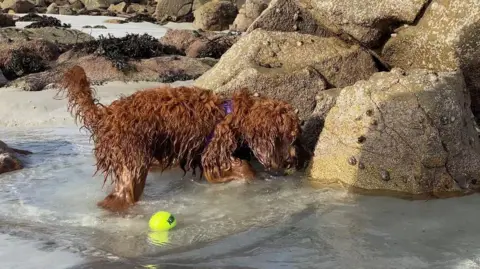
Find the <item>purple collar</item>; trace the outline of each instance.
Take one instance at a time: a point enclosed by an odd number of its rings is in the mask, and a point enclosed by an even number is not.
[[[224,110],[226,115],[232,114],[233,110],[232,100],[227,100],[222,103],[223,110]],[[214,130],[207,136],[206,141],[206,146],[210,143],[212,138],[213,138],[214,132]]]

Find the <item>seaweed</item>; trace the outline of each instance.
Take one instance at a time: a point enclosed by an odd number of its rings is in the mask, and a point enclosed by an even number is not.
[[[157,57],[165,54],[164,46],[155,38],[147,34],[140,35],[138,34],[128,34],[124,37],[118,38],[109,34],[107,37],[101,36],[96,40],[75,44],[72,48],[73,51],[89,54],[94,54],[102,56],[111,61],[114,67],[124,72],[132,70],[133,66],[129,64],[129,60],[136,60]]]
[[[20,21],[27,22],[37,21],[41,21],[43,18],[43,17],[35,13],[28,13],[28,14],[21,17],[16,21]]]
[[[170,70],[172,71],[168,71],[164,76],[159,77],[159,82],[164,83],[172,83],[176,81],[182,81],[193,80],[199,77],[201,75],[192,75],[186,74],[184,70]]]
[[[26,48],[20,48],[22,49],[13,50],[8,60],[5,62],[3,67],[1,68],[5,77],[9,80],[13,80],[24,75],[44,71],[47,69],[47,65],[41,56],[37,55],[33,50]]]
[[[36,21],[24,28],[35,28],[50,27],[54,27],[71,28],[71,25],[69,24],[62,24],[61,21],[53,17],[45,16],[46,15],[42,16],[38,20],[35,16],[34,21]]]
[[[97,25],[93,26],[93,27],[89,25],[86,25],[81,28],[86,28],[101,29],[107,29],[107,27],[103,25]]]
[[[133,16],[126,19],[125,21],[128,22],[148,22],[155,23],[157,22],[156,19],[151,16],[147,14],[137,14]]]

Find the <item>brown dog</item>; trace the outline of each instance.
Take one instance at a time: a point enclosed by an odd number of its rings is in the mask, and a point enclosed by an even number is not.
[[[98,205],[111,210],[123,210],[136,203],[142,195],[148,171],[155,158],[163,171],[178,165],[186,171],[199,167],[209,182],[226,182],[239,178],[254,177],[253,169],[247,161],[241,160],[234,155],[240,145],[247,145],[261,164],[267,169],[281,169],[288,168],[297,163],[298,139],[301,132],[298,116],[293,107],[287,103],[262,97],[251,96],[246,90],[239,90],[229,100],[217,95],[211,91],[194,87],[179,87],[175,88],[167,86],[139,91],[127,97],[123,97],[106,106],[99,104],[93,96],[87,76],[81,67],[76,66],[65,73],[61,91],[66,88],[68,100],[68,110],[83,122],[83,127],[90,131],[95,145],[94,152],[97,162],[97,170],[104,174],[104,183],[110,176],[115,184],[113,191]]]

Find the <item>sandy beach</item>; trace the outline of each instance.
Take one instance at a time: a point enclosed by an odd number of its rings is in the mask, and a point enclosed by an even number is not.
[[[64,98],[58,99],[57,89],[52,89],[36,92],[28,92],[13,88],[0,88],[0,125],[4,127],[29,128],[30,127],[47,127],[70,126],[75,124],[72,117],[67,110],[67,104]],[[108,104],[122,95],[129,95],[138,90],[159,86],[162,83],[146,82],[131,83],[117,82],[110,82],[103,85],[94,87],[97,93],[97,96],[101,103]],[[192,81],[173,82],[172,85],[183,85],[190,84]]]

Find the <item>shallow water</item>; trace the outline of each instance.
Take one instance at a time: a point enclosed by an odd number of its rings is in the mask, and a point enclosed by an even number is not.
[[[125,216],[110,214],[96,207],[96,202],[105,196],[111,186],[107,183],[103,189],[101,175],[93,176],[94,160],[91,153],[92,147],[87,134],[74,127],[50,129],[5,129],[0,131],[0,138],[12,146],[32,150],[34,154],[26,158],[27,166],[24,170],[0,175],[0,268],[143,268],[147,265],[158,268],[379,268],[480,268],[480,234],[477,230],[479,219],[477,209],[480,199],[478,195],[444,200],[409,201],[393,198],[362,196],[331,190],[313,190],[298,177],[270,178],[262,174],[260,180],[252,184],[239,182],[222,185],[210,185],[193,181],[178,171],[150,173],[143,200]],[[147,218],[157,210],[171,211],[178,219],[177,227],[168,233],[168,243],[157,245],[149,240]]]

